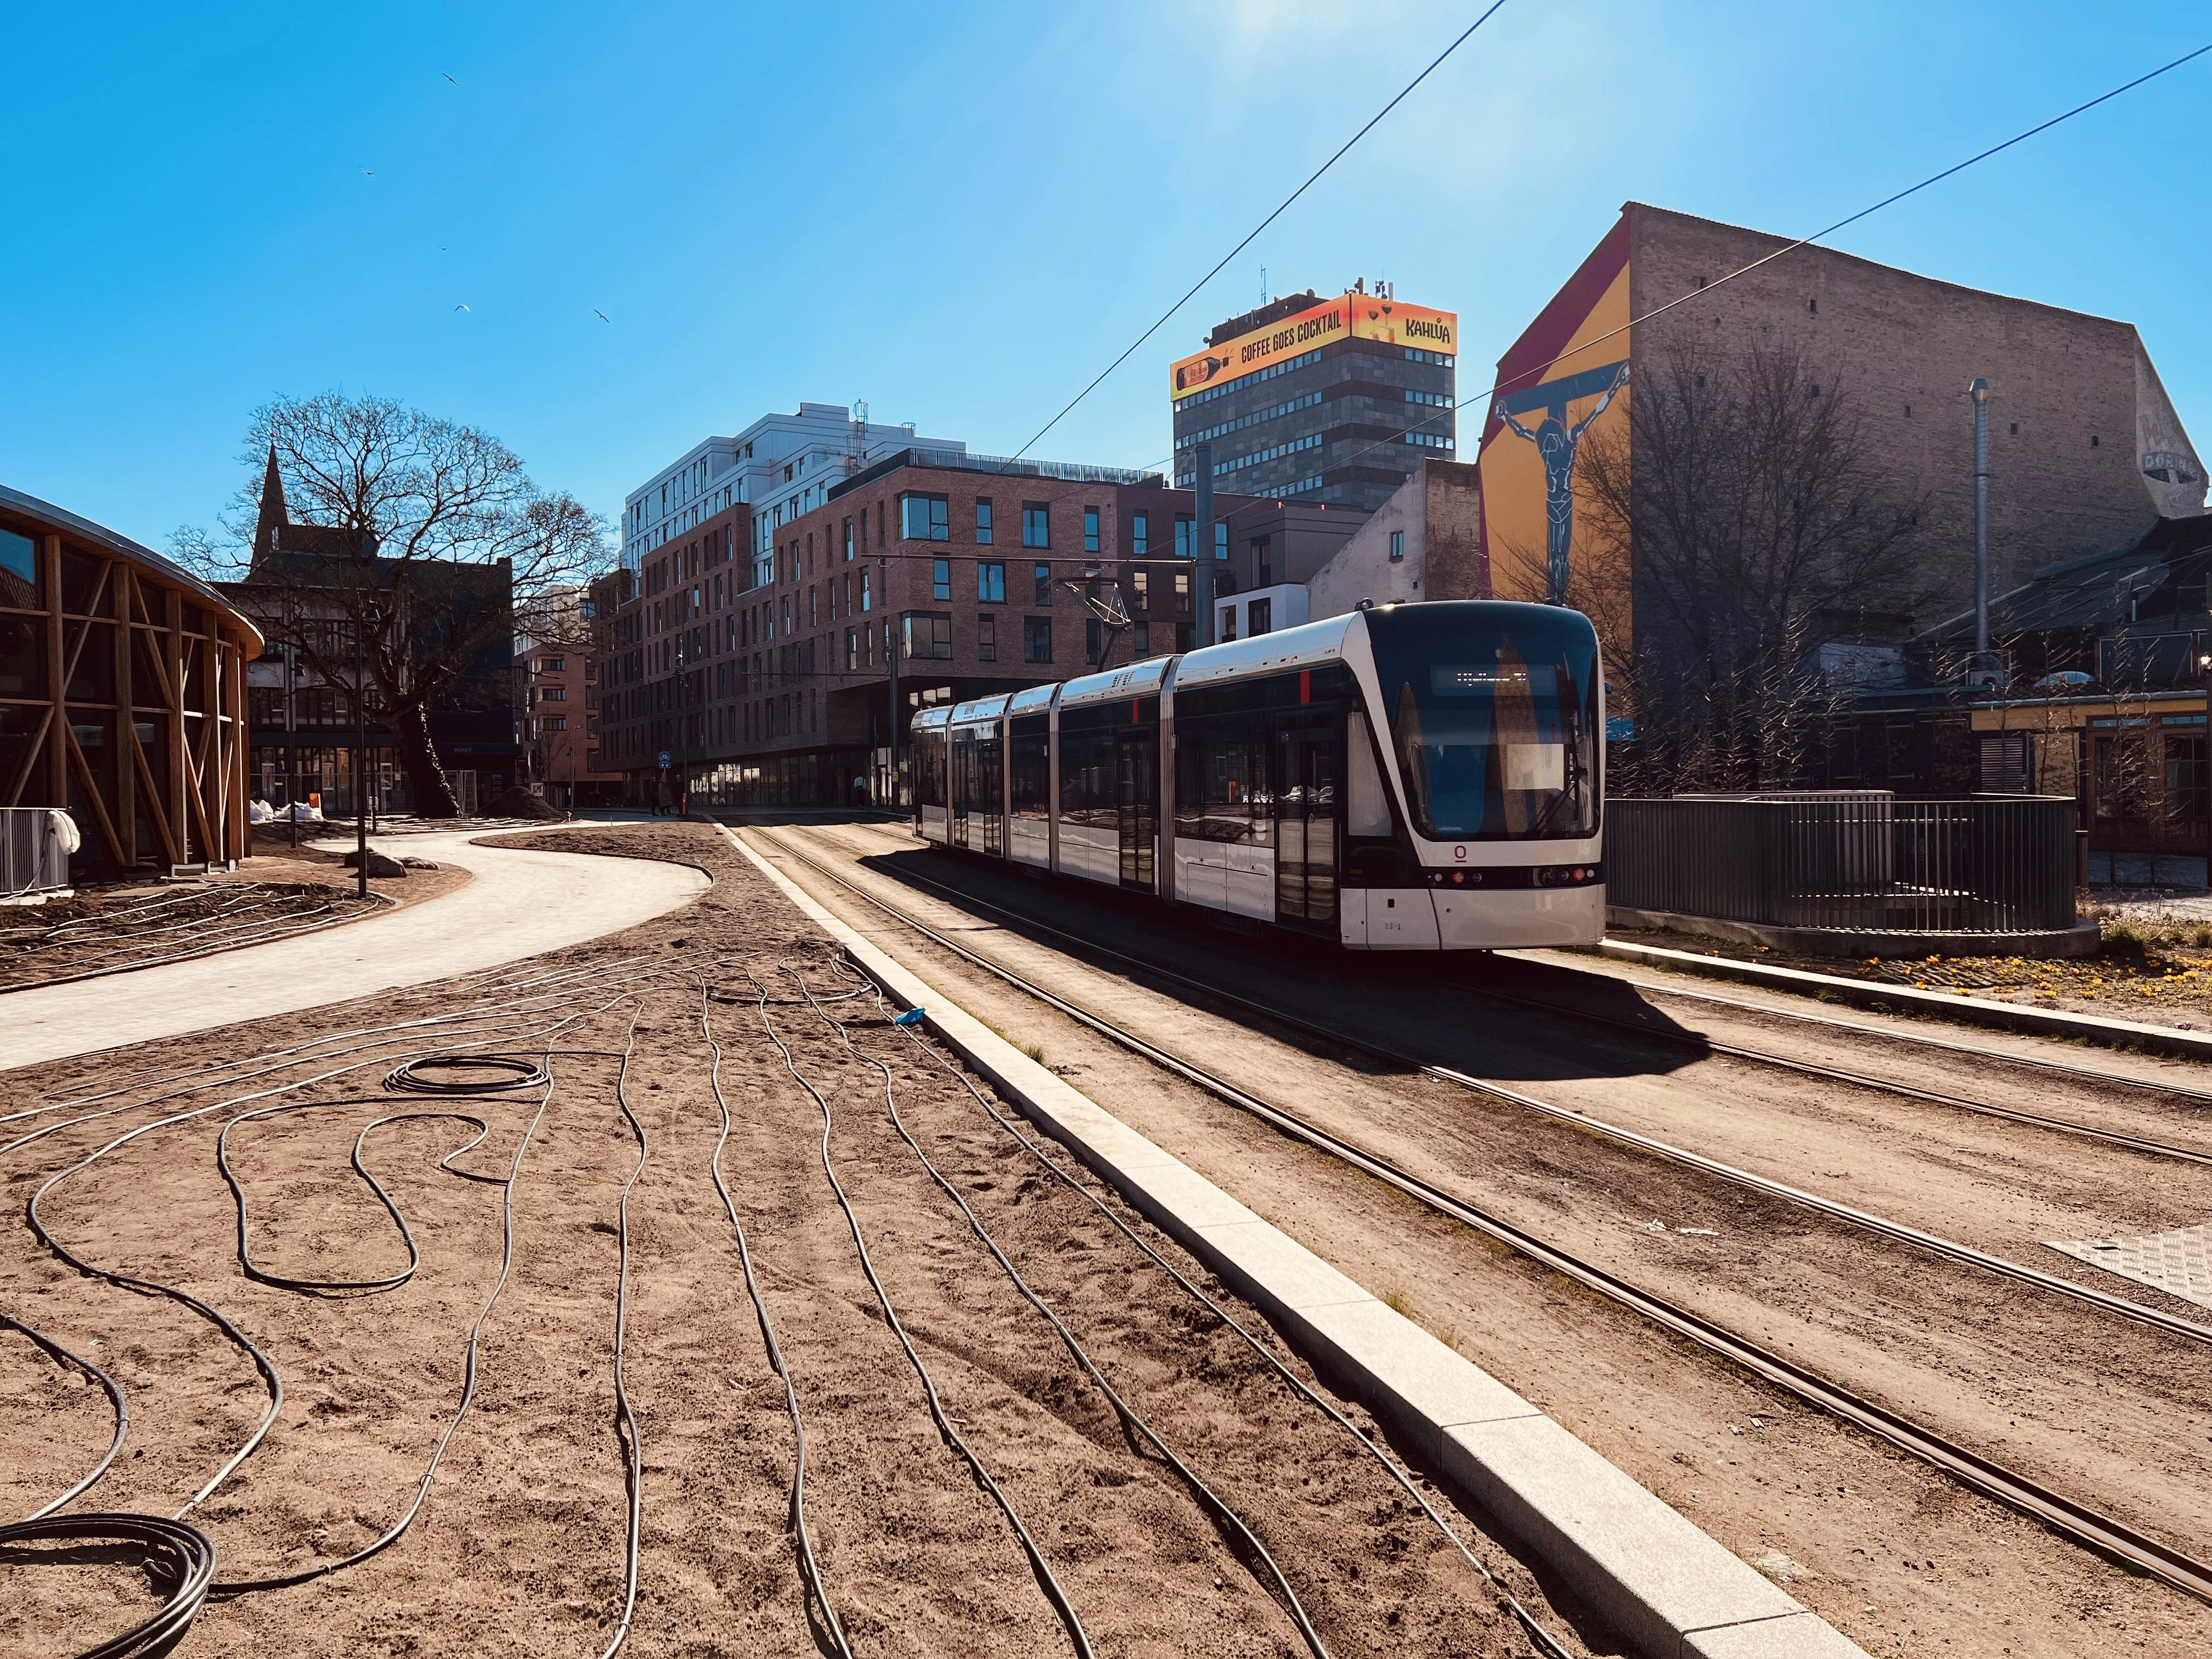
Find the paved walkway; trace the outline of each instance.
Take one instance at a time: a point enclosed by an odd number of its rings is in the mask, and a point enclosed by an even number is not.
[[[708,885],[701,871],[665,862],[469,845],[472,831],[410,835],[387,850],[470,869],[475,879],[452,894],[398,911],[290,939],[71,985],[0,994],[0,1071],[299,1010],[498,965],[621,931],[684,905]]]

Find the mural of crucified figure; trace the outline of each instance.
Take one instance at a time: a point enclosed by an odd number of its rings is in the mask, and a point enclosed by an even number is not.
[[[1495,411],[1504,426],[1536,446],[1545,470],[1547,554],[1547,599],[1553,604],[1565,604],[1573,526],[1573,473],[1579,444],[1589,426],[1601,415],[1630,378],[1630,364],[1623,362],[1540,386],[1498,402]],[[1565,418],[1570,399],[1588,394],[1601,383],[1605,386],[1595,407],[1570,428]],[[1546,412],[1534,430],[1523,426],[1514,415],[1540,408]],[[1610,373],[1609,384],[1599,378]]]

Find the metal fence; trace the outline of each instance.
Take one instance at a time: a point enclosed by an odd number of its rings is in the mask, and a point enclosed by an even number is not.
[[[0,808],[0,896],[10,897],[46,890],[67,888],[70,884],[67,850],[51,826],[49,808]]]
[[[1608,902],[1613,906],[1770,925],[1873,932],[2014,933],[2063,929],[2075,926],[2075,801],[2054,797],[1998,797],[1942,800],[1898,800],[1885,792],[1838,792],[1817,795],[1614,800],[1607,803],[1605,855]]]

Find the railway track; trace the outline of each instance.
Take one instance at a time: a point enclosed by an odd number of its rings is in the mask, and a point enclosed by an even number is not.
[[[2205,1601],[2212,1601],[2212,1565],[1946,1437],[1654,1292],[1639,1288],[1295,1112],[1242,1087],[999,963],[859,885],[781,836],[755,827],[752,834],[938,946],[1299,1143],[1330,1156],[1820,1408],[1922,1459],[1969,1488],[2031,1516],[2074,1541]],[[1581,1114],[1399,1055],[1055,929],[1048,930],[1089,951],[1114,958],[1343,1048],[1366,1052],[1531,1107],[1586,1129],[1632,1137]],[[2088,1302],[2204,1340],[2212,1331],[2012,1264],[1997,1265]],[[1947,1247],[1943,1253],[1986,1267],[1998,1261],[1891,1223],[1881,1225],[1892,1236]],[[1645,1137],[1630,1142],[1719,1174],[1748,1176]],[[1796,1190],[1750,1176],[1750,1182],[1797,1200]],[[1838,1205],[1829,1212],[1857,1222],[1865,1214]]]

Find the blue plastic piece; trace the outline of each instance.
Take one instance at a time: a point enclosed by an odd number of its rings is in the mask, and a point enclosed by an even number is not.
[[[923,1019],[925,1011],[920,1007],[915,1007],[895,1017],[894,1024],[899,1026],[912,1026],[920,1024]]]

